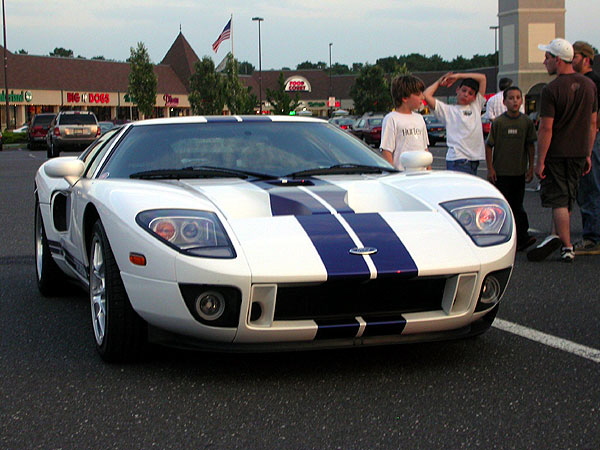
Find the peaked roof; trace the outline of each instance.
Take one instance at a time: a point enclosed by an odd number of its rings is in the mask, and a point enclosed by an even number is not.
[[[194,51],[191,46],[180,31],[179,35],[177,37],[163,59],[160,64],[169,65],[184,84],[186,88],[189,88],[189,80],[194,71],[194,65],[199,59],[197,55]]]
[[[107,91],[127,92],[129,84],[130,63],[98,60],[14,54],[7,51],[7,74],[9,89],[61,90],[66,88],[74,90]],[[173,94],[187,94],[187,88],[169,65],[155,65],[153,69],[158,81],[157,91]],[[0,86],[4,86],[4,73],[0,70]],[[0,45],[0,51],[4,49]]]

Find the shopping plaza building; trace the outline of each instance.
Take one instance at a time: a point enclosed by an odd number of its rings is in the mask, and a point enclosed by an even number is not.
[[[8,93],[8,110],[12,128],[27,123],[36,113],[66,110],[89,110],[94,112],[100,120],[134,120],[139,118],[135,102],[127,95],[130,63],[122,62],[6,53],[6,79],[0,72],[0,122],[4,128],[6,121],[6,85]],[[499,0],[498,28],[499,66],[473,70],[487,74],[487,96],[494,94],[499,77],[510,77],[526,94],[526,111],[530,112],[538,109],[541,89],[550,79],[542,63],[544,55],[536,46],[540,43],[546,43],[565,34],[565,0],[548,0],[540,7],[538,0]],[[277,90],[279,74],[283,72],[286,88],[291,94],[298,93],[301,102],[298,108],[319,117],[326,117],[336,109],[343,109],[352,112],[354,107],[350,92],[357,75],[331,75],[328,70],[307,70],[285,71],[274,70],[240,76],[241,81],[252,89],[257,98],[265,99],[266,89]],[[153,67],[158,81],[154,117],[167,117],[192,115],[189,100],[189,79],[199,58],[181,31],[161,62]],[[440,88],[437,93],[440,99],[453,103],[454,88]],[[440,77],[442,72],[415,73],[428,85]],[[270,105],[265,101],[262,109],[269,111]],[[595,68],[600,68],[600,62],[597,56]],[[222,114],[229,114],[226,106]]]
[[[134,100],[127,94],[129,82],[130,64],[121,62],[7,53],[7,69],[9,112],[11,127],[17,127],[29,121],[33,115],[44,112],[57,112],[63,110],[92,110],[100,120],[137,120],[139,116]],[[292,95],[298,94],[300,102],[297,110],[310,112],[313,116],[326,117],[338,108],[353,112],[354,106],[349,94],[357,75],[330,75],[328,70],[273,71],[256,71],[251,75],[240,75],[240,79],[257,97],[263,99],[263,110],[270,111],[270,104],[265,100],[267,89],[278,90],[279,73],[284,73],[285,89]],[[189,80],[194,71],[194,64],[200,60],[181,31],[161,62],[153,67],[157,78],[157,93],[153,117],[170,117],[192,115],[189,100]],[[0,92],[0,123],[6,124],[5,92],[3,88]],[[495,84],[496,67],[483,68],[492,91]],[[441,75],[438,71],[418,74],[426,84],[434,81]],[[437,95],[453,97],[453,89],[440,90]],[[0,86],[4,87],[4,77],[0,72]],[[222,114],[229,114],[226,105]]]

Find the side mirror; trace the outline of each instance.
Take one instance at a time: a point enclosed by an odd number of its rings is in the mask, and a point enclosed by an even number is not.
[[[404,167],[406,172],[424,171],[432,164],[433,160],[433,156],[430,152],[426,151],[409,151],[401,154],[400,158],[401,162]]]
[[[75,157],[63,157],[50,160],[44,164],[44,170],[47,175],[52,178],[64,178],[71,186],[75,184],[83,174],[85,167],[83,162]]]

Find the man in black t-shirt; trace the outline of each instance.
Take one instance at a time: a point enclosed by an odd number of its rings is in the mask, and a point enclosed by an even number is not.
[[[574,244],[575,255],[600,255],[600,133],[597,133],[591,155],[592,165],[591,171],[580,179],[577,199],[582,217],[583,231],[583,240]],[[600,76],[593,71],[593,62],[595,54],[593,47],[588,42],[578,41],[573,44],[574,54],[572,65],[575,71],[589,77],[596,85],[599,104],[600,102]]]
[[[550,75],[558,74],[555,79],[543,88],[541,96],[540,125],[538,133],[538,156],[535,173],[540,180],[542,206],[552,208],[552,233],[539,245],[527,253],[529,261],[541,261],[561,247],[561,261],[572,262],[575,257],[570,234],[570,213],[576,198],[577,187],[580,177],[591,170],[591,151],[597,128],[596,122],[598,105],[596,87],[590,79],[578,73],[573,69],[572,62],[574,53],[572,45],[568,41],[558,38],[546,45],[538,45],[540,49],[545,51],[544,65]]]

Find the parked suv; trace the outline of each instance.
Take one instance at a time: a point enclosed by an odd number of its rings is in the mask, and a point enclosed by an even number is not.
[[[52,113],[42,113],[34,116],[27,130],[28,138],[28,149],[32,150],[39,146],[44,146],[46,142],[46,136],[51,122],[55,118],[56,114]]]
[[[59,156],[61,151],[66,148],[83,147],[88,145],[101,135],[101,129],[94,113],[87,111],[63,111],[58,113],[50,125],[46,140],[48,147],[48,158]]]

